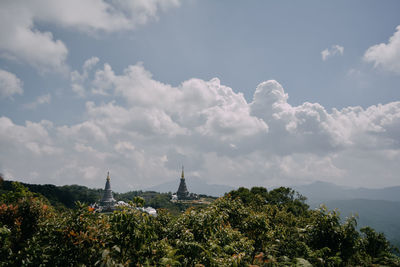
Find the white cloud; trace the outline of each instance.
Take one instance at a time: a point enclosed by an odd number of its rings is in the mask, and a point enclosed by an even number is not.
[[[231,88],[221,85],[219,79],[213,79],[207,82],[199,79],[193,79],[186,81],[179,86],[175,87],[155,81],[152,77],[151,73],[144,69],[143,65],[139,63],[124,70],[123,75],[116,75],[108,64],[104,64],[104,69],[96,72],[93,84],[94,88],[93,92],[104,94],[108,93],[123,97],[130,109],[122,109],[110,104],[99,108],[90,105],[88,114],[100,114],[109,116],[111,121],[120,116],[119,123],[132,123],[134,127],[146,133],[161,133],[173,136],[188,133],[192,130],[204,137],[218,136],[222,140],[229,140],[238,135],[243,136],[256,134],[260,132],[267,132],[268,126],[261,120],[249,114],[250,110],[242,94],[235,94]],[[122,119],[119,114],[124,114]]]
[[[107,138],[106,134],[102,128],[93,121],[85,121],[85,122],[71,126],[64,126],[57,128],[58,136],[63,139],[69,139],[73,138],[77,141],[84,143],[97,142],[106,142]]]
[[[82,31],[88,32],[97,31],[102,31],[109,32],[121,30],[134,29],[139,26],[147,23],[151,20],[157,19],[159,11],[164,11],[170,8],[179,6],[180,0],[136,0],[128,1],[114,0],[110,1],[98,0],[88,0],[83,2],[78,0],[73,0],[66,2],[60,0],[56,1],[52,0],[37,0],[32,2],[36,5],[31,7],[35,16],[39,20],[53,22],[62,26],[76,29]]]
[[[51,95],[49,94],[45,94],[36,98],[36,100],[30,103],[24,105],[24,108],[29,109],[36,109],[39,105],[48,104],[51,102]]]
[[[322,51],[321,52],[322,59],[323,61],[327,60],[327,59],[337,55],[343,55],[344,51],[344,47],[339,45],[332,45],[331,48],[327,48]]]
[[[82,73],[78,72],[80,71],[75,70],[70,73],[71,85],[72,91],[78,95],[80,97],[85,97],[87,93],[85,90],[86,82],[89,77],[89,73],[93,68],[99,61],[99,57],[91,57],[85,61],[82,67]]]
[[[89,98],[100,91],[106,95],[101,102],[87,101],[84,119],[78,124],[55,126],[46,120],[39,123],[29,122],[19,126],[6,117],[0,119],[1,168],[16,178],[29,177],[31,173],[39,172],[39,177],[32,177],[30,181],[63,184],[77,183],[98,187],[103,186],[106,171],[111,170],[114,188],[121,191],[146,187],[177,178],[180,164],[185,163],[188,179],[200,178],[212,183],[223,183],[235,186],[272,185],[290,185],[319,180],[331,181],[346,185],[385,186],[398,184],[400,152],[400,101],[365,108],[353,107],[328,111],[320,104],[307,102],[297,106],[288,103],[288,95],[277,81],[267,81],[257,85],[252,102],[248,103],[241,93],[237,93],[214,78],[209,81],[190,79],[177,86],[162,83],[153,79],[151,73],[140,64],[129,66],[119,75],[107,64],[100,69],[92,70],[95,76],[87,75],[84,89]],[[85,65],[95,65],[94,60]]]
[[[130,151],[135,150],[135,146],[131,143],[127,141],[119,141],[114,147],[116,151],[121,152],[121,153],[125,151]]]
[[[54,145],[53,141],[49,135],[48,131],[54,127],[50,121],[42,121],[38,123],[27,121],[24,126],[15,125],[11,120],[6,117],[0,117],[0,141],[2,149],[2,162],[4,162],[4,158],[14,153],[17,155],[20,153],[27,153],[26,157],[34,157],[42,155],[54,155],[59,153],[63,150],[55,146]],[[17,162],[18,158],[16,158]]]
[[[400,25],[396,27],[396,32],[389,39],[389,43],[382,43],[369,47],[365,53],[363,59],[368,62],[373,63],[375,67],[379,67],[387,71],[393,72],[399,74],[400,74]]]
[[[0,5],[0,36],[0,56],[30,64],[42,71],[56,70],[61,71],[65,68],[65,61],[68,51],[65,45],[59,40],[54,40],[52,33],[48,32],[42,32],[36,29],[34,23],[35,14],[33,8],[35,4],[39,4],[39,8],[47,9],[42,4],[30,2],[8,1],[2,1]]]
[[[15,94],[19,94],[22,95],[23,93],[23,82],[14,74],[4,70],[0,69],[0,98],[6,98],[11,97]]]
[[[37,23],[47,23],[88,33],[109,32],[124,30],[131,30],[150,21],[158,18],[158,13],[172,7],[179,7],[180,0],[144,0],[122,1],[88,0],[84,1],[74,0],[69,1],[53,0],[11,1],[0,1],[0,56],[25,63],[27,63],[43,72],[50,71],[66,71],[67,67],[65,61],[69,50],[62,41],[54,38],[52,33],[40,31],[37,27]]]
[[[94,180],[98,178],[101,174],[99,173],[99,169],[97,167],[93,166],[89,166],[79,169],[79,170],[82,175],[83,178],[89,180]]]

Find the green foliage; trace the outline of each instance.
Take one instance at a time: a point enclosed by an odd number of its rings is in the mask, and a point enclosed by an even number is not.
[[[265,188],[257,187],[251,189],[241,188],[226,195],[207,206],[189,208],[178,216],[173,216],[168,209],[158,209],[158,217],[153,217],[134,208],[122,208],[110,214],[99,214],[85,204],[77,202],[74,209],[58,210],[52,208],[44,198],[30,192],[24,187],[16,183],[11,190],[1,196],[0,217],[0,266],[190,266],[246,266],[250,265],[265,266],[364,266],[377,265],[400,266],[399,258],[392,253],[393,249],[383,234],[378,233],[369,227],[356,231],[357,218],[351,217],[345,223],[341,223],[337,212],[328,210],[324,207],[311,211],[304,202],[305,198],[288,188],[279,188],[268,192]],[[147,199],[140,194],[128,196],[139,206]]]
[[[240,198],[240,199],[244,204],[252,206],[252,208],[256,209],[263,208],[267,204],[276,206],[281,209],[283,208],[292,213],[296,215],[302,215],[307,213],[309,206],[305,202],[306,198],[298,193],[292,189],[284,187],[280,187],[268,192],[266,188],[260,187],[254,187],[250,190],[242,187],[237,190],[233,190],[226,195],[232,199]]]
[[[79,201],[82,203],[91,204],[99,201],[103,193],[103,189],[91,189],[84,186],[74,185],[57,186],[48,184],[43,185],[20,183],[25,187],[29,189],[29,191],[43,195],[51,204],[56,210],[67,210],[75,207],[75,203]],[[131,191],[126,193],[114,193],[114,198],[117,200],[122,200],[128,203],[131,201],[139,200],[137,197],[141,198],[140,203],[134,203],[140,206],[148,205],[157,209],[160,208],[168,209],[172,214],[177,216],[191,206],[191,204],[185,203],[171,203],[171,193],[160,193],[152,191]],[[1,194],[9,192],[14,190],[11,181],[6,181],[0,180],[0,184],[2,183],[0,190]],[[216,198],[210,197],[206,197],[210,200],[214,200]]]
[[[102,190],[90,189],[84,186],[75,185],[57,186],[49,184],[41,185],[33,184],[19,183],[28,189],[32,192],[42,194],[51,204],[51,205],[59,209],[66,208],[73,208],[77,201],[90,204],[95,202],[99,200],[102,194]],[[7,192],[13,191],[13,182],[9,181],[3,181],[2,187],[1,189]]]
[[[393,264],[392,258],[391,256],[392,252],[398,252],[398,248],[393,247],[386,239],[383,233],[378,233],[373,229],[369,227],[365,227],[360,229],[360,231],[364,237],[361,242],[364,250],[369,260],[374,264],[381,263],[389,265]]]
[[[133,199],[133,203],[138,207],[144,207],[145,202],[144,198],[143,198],[139,196],[135,196]]]
[[[150,206],[156,209],[162,208],[163,209],[168,209],[172,214],[177,216],[191,206],[184,203],[174,203],[170,201],[172,194],[168,193],[161,193],[150,191],[142,192],[144,191],[131,191],[126,193],[121,194],[115,193],[114,197],[118,200],[122,200],[126,202],[132,201],[138,197],[142,198],[146,204],[148,206]]]
[[[34,238],[35,233],[39,230],[41,222],[46,219],[46,218],[51,211],[46,200],[39,196],[37,196],[27,190],[25,187],[18,183],[12,183],[13,190],[1,195],[0,200],[0,243],[3,244],[0,253],[0,262],[4,259],[9,259],[8,264],[17,266],[29,262],[29,258],[25,259],[22,255],[21,251],[24,251],[30,248],[30,244]]]

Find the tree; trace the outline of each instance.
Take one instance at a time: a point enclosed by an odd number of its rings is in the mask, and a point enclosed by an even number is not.
[[[139,196],[135,196],[133,199],[133,203],[138,207],[144,207],[145,203],[145,202],[144,198],[143,198]]]

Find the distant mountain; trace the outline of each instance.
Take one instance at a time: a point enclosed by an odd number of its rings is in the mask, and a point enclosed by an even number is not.
[[[312,202],[332,200],[359,199],[383,200],[392,201],[400,201],[400,186],[381,188],[377,189],[359,188],[350,188],[336,185],[331,183],[318,181],[307,185],[298,186],[292,187],[297,191],[306,196]]]
[[[384,232],[386,236],[394,245],[400,246],[400,202],[381,200],[357,199],[350,200],[332,200],[323,203],[330,209],[338,209],[343,219],[354,214],[358,214],[358,227],[360,228],[365,226],[369,226],[380,232]],[[316,207],[316,203],[312,206]]]
[[[315,208],[322,204],[326,205],[331,210],[338,209],[343,220],[353,214],[358,214],[358,227],[370,226],[380,232],[383,232],[390,241],[397,246],[400,246],[400,186],[390,187],[377,189],[357,188],[348,188],[325,182],[315,182],[311,184],[293,187],[297,191],[308,198],[307,201],[311,208]]]
[[[226,193],[231,191],[235,189],[234,187],[225,185],[209,184],[202,180],[198,179],[193,179],[187,178],[189,179],[185,179],[187,185],[188,191],[192,193],[203,194],[217,197],[222,196]],[[169,192],[175,193],[179,185],[179,179],[176,180],[172,181],[144,189],[144,191]]]

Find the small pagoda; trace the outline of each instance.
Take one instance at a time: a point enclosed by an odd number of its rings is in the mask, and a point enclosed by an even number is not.
[[[198,197],[196,194],[190,193],[189,192],[187,188],[184,173],[184,168],[182,165],[182,170],[180,182],[178,190],[172,197],[172,200],[176,201],[177,200],[191,200],[198,199]]]
[[[146,207],[139,207],[133,206],[121,200],[120,201],[116,201],[113,197],[113,195],[110,182],[110,175],[108,171],[107,175],[105,187],[103,195],[99,203],[95,203],[90,205],[89,207],[93,209],[96,212],[104,213],[108,213],[112,212],[116,210],[127,209],[134,209],[139,210],[148,214],[155,217],[157,216],[157,210],[149,206],[145,208]]]
[[[182,165],[182,170],[180,182],[178,190],[176,194],[179,200],[184,200],[188,198],[189,194],[186,184],[184,174],[184,168]]]
[[[108,171],[107,175],[105,187],[103,196],[100,202],[100,206],[102,207],[102,211],[113,211],[115,208],[116,201],[113,197],[113,194],[111,189],[110,178],[109,172]]]

